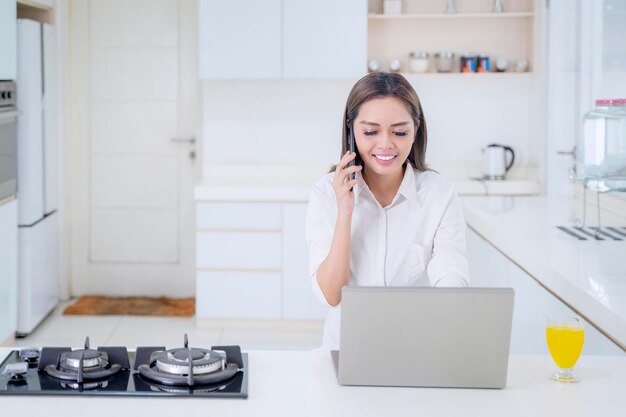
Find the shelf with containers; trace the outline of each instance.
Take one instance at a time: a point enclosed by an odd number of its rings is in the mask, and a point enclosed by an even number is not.
[[[527,66],[521,73],[530,74],[536,71],[538,61],[537,57],[538,19],[536,11],[540,0],[511,0],[503,2],[506,11],[500,13],[492,12],[493,1],[456,1],[457,13],[444,13],[446,0],[403,0],[401,14],[383,14],[383,0],[370,0],[368,12],[368,61],[374,59],[380,64],[380,69],[386,71],[390,69],[390,61],[397,59],[401,61],[400,72],[418,75],[427,74],[451,75],[460,72],[459,58],[463,54],[477,55],[482,54],[489,57],[490,70],[489,75],[514,73],[517,61],[526,60]],[[409,63],[411,52],[428,52],[428,67],[425,73],[411,71]],[[454,56],[450,72],[438,72],[435,54],[440,52],[452,52]],[[496,72],[496,61],[499,57],[508,60],[508,69],[504,72]]]

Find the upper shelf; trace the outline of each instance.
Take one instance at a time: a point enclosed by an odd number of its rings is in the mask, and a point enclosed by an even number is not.
[[[374,20],[386,20],[409,19],[495,19],[518,18],[530,18],[534,17],[534,12],[504,12],[502,13],[430,13],[390,15],[380,14],[369,14],[367,19]]]
[[[522,78],[531,77],[536,74],[532,71],[518,72],[513,71],[499,72],[494,71],[490,72],[480,73],[476,72],[472,73],[464,73],[456,71],[450,72],[437,72],[431,69],[431,71],[423,73],[400,72],[400,74],[409,80],[414,79],[419,79],[425,77],[437,77],[450,78],[457,77],[460,79],[480,79],[496,77],[497,78],[502,77],[509,78],[520,77]]]
[[[48,10],[53,8],[54,4],[53,0],[17,0],[17,4],[20,6],[28,6],[40,9]]]

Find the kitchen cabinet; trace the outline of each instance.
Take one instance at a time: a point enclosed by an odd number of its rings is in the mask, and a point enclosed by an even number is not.
[[[232,1],[198,0],[199,76],[204,79],[286,79],[319,78],[359,78],[364,72],[366,59],[367,3],[361,0],[346,0],[339,2],[331,0],[236,0]]]
[[[471,285],[477,287],[510,287],[514,289],[515,295],[512,332],[511,339],[511,353],[526,355],[543,355],[548,353],[545,338],[545,330],[547,318],[553,315],[578,315],[566,305],[559,300],[516,264],[497,250],[473,230],[468,229],[467,238]],[[623,351],[609,339],[601,333],[588,322],[583,319],[585,330],[585,342],[583,354],[592,355],[624,355]]]
[[[306,0],[283,0],[283,78],[357,78],[365,74],[367,23],[367,3],[362,0]]]
[[[225,229],[229,230],[236,229],[245,229],[257,231],[279,231],[281,227],[281,208],[280,204],[251,204],[229,203],[217,203],[213,204],[199,204],[197,208],[197,225],[198,229],[209,229],[214,230]]]
[[[271,319],[323,319],[327,310],[313,295],[308,274],[308,251],[304,235],[304,227],[307,205],[302,203],[210,202],[199,202],[197,206],[196,255],[196,296],[197,318],[248,318]]]
[[[198,0],[198,43],[199,77],[207,79],[276,79],[281,77],[282,0]]]
[[[17,251],[18,245],[18,219],[17,200],[0,203],[0,345],[6,340],[14,336],[17,326],[17,293],[18,255]]]
[[[259,270],[280,270],[281,237],[279,233],[242,232],[233,230],[234,231],[197,232],[197,267],[202,268]]]
[[[17,6],[15,0],[2,0],[0,4],[0,80],[15,80],[17,75]]]
[[[320,319],[325,318],[327,308],[314,296],[309,275],[309,264],[308,249],[305,237],[305,225],[307,204],[283,204],[282,231],[284,250],[282,256],[283,288],[282,301],[284,317],[292,319]]]
[[[196,289],[196,316],[200,318],[234,318],[281,319],[281,282],[282,278],[280,272],[231,271],[224,270],[222,271],[198,271]]]

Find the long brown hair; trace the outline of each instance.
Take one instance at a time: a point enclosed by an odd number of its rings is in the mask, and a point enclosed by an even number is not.
[[[425,157],[427,145],[427,126],[419,99],[411,84],[401,75],[396,73],[374,72],[365,76],[356,82],[348,96],[343,118],[342,133],[342,148],[340,158],[349,150],[349,126],[357,117],[361,105],[370,100],[383,97],[394,97],[399,99],[406,105],[413,120],[416,132],[411,151],[408,156],[408,160],[414,168],[420,171],[430,170],[425,161]],[[354,162],[358,165],[363,165],[363,161],[357,149],[357,155]],[[334,172],[336,166],[332,166],[330,172]]]

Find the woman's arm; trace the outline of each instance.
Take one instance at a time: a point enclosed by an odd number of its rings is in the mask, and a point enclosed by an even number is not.
[[[321,292],[326,302],[331,306],[337,306],[341,300],[341,288],[349,283],[350,271],[351,231],[352,214],[354,207],[354,197],[351,190],[360,180],[360,177],[350,181],[349,174],[362,170],[360,166],[347,167],[349,162],[355,158],[356,154],[346,153],[342,159],[337,165],[332,182],[333,191],[336,202],[337,215],[331,240],[329,227],[323,220],[325,211],[329,217],[333,217],[332,201],[328,201],[332,196],[328,193],[324,194],[316,191],[315,187],[309,203],[309,210],[307,216],[307,240],[309,245],[311,268],[311,277],[316,280],[314,284],[314,289],[317,293]]]
[[[433,245],[433,256],[427,267],[427,273],[432,286],[441,287],[464,287],[469,286],[469,269],[466,254],[466,224],[460,202],[456,194],[453,190],[448,197],[442,218],[435,234]]]
[[[338,216],[329,253],[318,269],[316,278],[319,286],[327,301],[332,306],[337,306],[341,300],[341,290],[343,286],[347,285],[349,281],[350,269],[351,235],[351,224],[352,214],[347,215]]]

